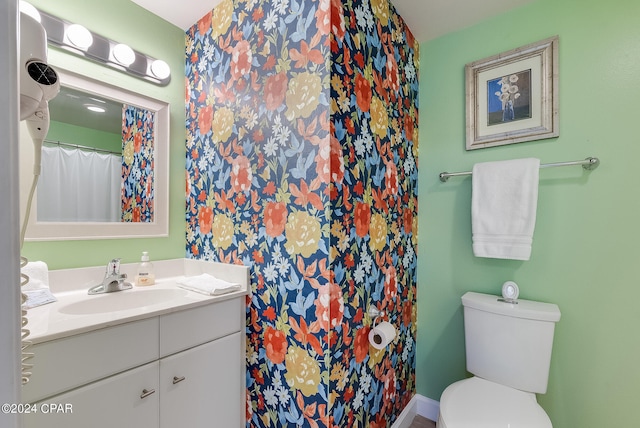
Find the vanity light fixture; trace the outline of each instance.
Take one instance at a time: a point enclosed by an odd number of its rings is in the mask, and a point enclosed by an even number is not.
[[[101,36],[78,24],[72,23],[42,11],[25,2],[21,2],[21,8],[28,8],[41,16],[40,21],[46,31],[49,44],[59,47],[67,51],[113,68],[133,76],[144,79],[153,83],[163,86],[167,85],[171,79],[171,73],[169,65],[164,61],[157,59],[136,51],[127,45]]]

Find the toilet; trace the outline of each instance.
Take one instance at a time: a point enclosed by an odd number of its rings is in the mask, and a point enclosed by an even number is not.
[[[465,338],[467,370],[475,376],[454,383],[445,389],[440,399],[440,411],[437,428],[552,428],[551,420],[536,400],[536,394],[546,394],[555,325],[561,317],[558,305],[525,300],[509,301],[498,296],[469,292],[463,296]]]

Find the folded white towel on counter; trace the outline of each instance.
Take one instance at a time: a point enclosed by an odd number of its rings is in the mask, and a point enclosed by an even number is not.
[[[241,288],[240,284],[236,283],[231,283],[220,279],[206,273],[200,275],[191,277],[187,277],[178,281],[177,284],[181,288],[200,293],[213,296],[220,295],[240,290]]]
[[[20,288],[22,293],[26,298],[25,302],[21,305],[23,309],[29,309],[49,303],[57,301],[57,298],[49,291],[49,284],[48,267],[46,263],[42,261],[36,261],[32,262],[28,262],[25,266],[21,268],[21,274],[28,276],[28,282]],[[21,275],[21,283],[23,279]]]
[[[27,290],[22,293],[26,296],[26,299],[22,306],[23,309],[29,309],[57,301],[57,298],[50,292],[48,288],[32,290]]]
[[[521,260],[530,260],[531,247],[536,218],[540,159],[528,158],[515,160],[479,163],[474,165],[472,173],[472,227],[474,256],[481,257]]]
[[[42,261],[35,261],[33,262],[28,262],[25,266],[21,268],[21,273],[29,277],[29,282],[22,287],[22,291],[48,289],[49,287],[48,265]]]

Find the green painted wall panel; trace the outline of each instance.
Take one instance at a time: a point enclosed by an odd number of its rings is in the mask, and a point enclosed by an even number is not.
[[[122,135],[119,133],[112,133],[70,124],[62,122],[51,121],[46,140],[49,141],[59,142],[68,144],[85,146],[122,153]]]
[[[640,346],[636,330],[640,325],[639,297],[640,217],[639,175],[635,164],[640,155],[637,121],[640,95],[640,3],[632,0],[596,1],[540,0],[479,24],[421,45],[420,190],[418,304],[418,329],[417,392],[438,401],[445,386],[468,375],[465,370],[463,323],[460,296],[469,290],[499,294],[503,281],[514,280],[519,284],[522,298],[558,303],[563,316],[556,329],[548,393],[538,398],[557,428],[620,426],[634,426],[640,418],[638,406]],[[464,64],[555,35],[560,36],[560,138],[470,151],[465,150]],[[447,184],[438,181],[438,173],[470,170],[475,162],[538,156],[543,163],[583,159],[588,156],[598,156],[603,164],[590,174],[575,166],[541,170],[538,213],[531,260],[526,262],[475,258],[472,254],[470,216],[471,178],[451,178]]]

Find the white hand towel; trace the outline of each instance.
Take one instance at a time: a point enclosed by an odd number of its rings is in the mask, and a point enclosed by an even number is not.
[[[48,288],[42,288],[44,289],[31,290],[27,290],[23,293],[26,297],[26,301],[22,305],[22,309],[30,309],[39,306],[57,301],[57,298],[50,292]]]
[[[228,282],[217,278],[209,274],[204,273],[200,275],[191,277],[187,277],[178,281],[177,285],[182,288],[204,294],[214,296],[228,293],[240,290],[240,284]]]
[[[21,292],[26,296],[26,300],[22,305],[23,309],[29,309],[49,303],[57,301],[56,297],[50,292],[49,287],[48,267],[46,263],[42,261],[28,262],[24,267],[21,268],[21,274],[27,275],[29,279],[28,283],[21,287]]]
[[[29,282],[22,287],[22,291],[48,289],[49,287],[48,267],[46,263],[41,261],[28,262],[21,270],[21,273],[27,275],[29,278]]]
[[[472,227],[474,256],[481,257],[521,260],[529,260],[536,217],[540,159],[528,158],[513,160],[481,163],[474,165],[472,173]]]

